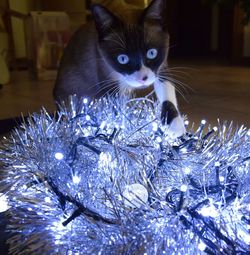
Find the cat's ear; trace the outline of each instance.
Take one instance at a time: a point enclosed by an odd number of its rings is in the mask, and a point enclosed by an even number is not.
[[[94,4],[91,8],[92,13],[95,23],[100,38],[103,39],[108,32],[113,28],[122,22],[116,16],[103,6],[98,4]]]
[[[152,0],[149,6],[143,11],[142,16],[140,22],[143,24],[147,24],[155,26],[157,26],[163,30],[164,31],[166,31],[166,1],[168,0]]]

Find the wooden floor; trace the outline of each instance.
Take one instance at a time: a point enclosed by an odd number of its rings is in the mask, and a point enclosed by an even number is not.
[[[212,124],[216,126],[218,117],[222,121],[233,121],[237,125],[243,124],[250,128],[250,66],[234,66],[211,62],[204,62],[184,63],[183,66],[191,67],[183,70],[190,75],[184,79],[184,83],[188,84],[192,88],[185,95],[186,101],[179,94],[179,103],[182,112],[186,114],[191,121],[198,122],[202,119],[205,119]],[[177,66],[181,66],[181,64],[177,62]]]
[[[234,121],[235,125],[243,124],[250,128],[250,67],[234,66],[225,65],[209,61],[193,61],[181,60],[170,63],[170,66],[176,66],[175,74],[178,74],[180,80],[190,87],[187,92],[184,92],[185,99],[179,94],[178,98],[181,112],[187,115],[191,122],[199,123],[201,119],[205,119],[213,125],[216,125],[218,119],[222,120]],[[27,71],[16,71],[11,73],[11,83],[3,86],[0,90],[0,119],[12,118],[21,115],[22,112],[25,116],[29,113],[38,112],[43,105],[51,113],[55,108],[52,96],[53,81],[35,81],[30,79]]]

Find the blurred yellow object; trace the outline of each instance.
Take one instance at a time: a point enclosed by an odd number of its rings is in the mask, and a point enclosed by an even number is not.
[[[6,32],[4,26],[1,16],[0,17],[0,84],[5,84],[9,83],[10,79],[10,76],[8,68],[5,57],[8,50],[8,37]]]
[[[56,76],[63,50],[71,36],[69,16],[64,12],[31,12],[28,19],[26,21],[26,41],[27,55],[29,63],[29,67],[32,77],[36,78],[40,80],[54,80]]]
[[[0,54],[0,71],[1,69],[0,76],[0,83],[1,85],[9,83],[10,79],[10,76],[8,68],[4,58],[2,54]]]

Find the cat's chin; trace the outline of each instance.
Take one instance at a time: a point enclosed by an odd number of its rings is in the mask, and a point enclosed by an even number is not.
[[[145,89],[152,85],[154,83],[153,81],[149,83],[132,82],[131,82],[126,81],[125,87],[127,85],[129,88],[134,89]]]
[[[139,89],[145,89],[149,87],[151,85],[146,85],[134,86],[128,85],[131,90],[136,90],[134,89],[139,90],[137,89],[141,90]]]

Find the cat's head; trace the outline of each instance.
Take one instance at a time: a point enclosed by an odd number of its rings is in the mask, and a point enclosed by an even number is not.
[[[153,0],[149,6],[142,12],[135,23],[131,24],[119,18],[104,7],[100,5],[93,5],[92,10],[99,38],[99,44],[103,55],[108,63],[120,76],[124,83],[133,88],[143,88],[153,84],[155,80],[159,78],[159,69],[166,61],[168,53],[169,41],[169,37],[166,29],[165,20],[165,10],[166,5],[165,0]]]

